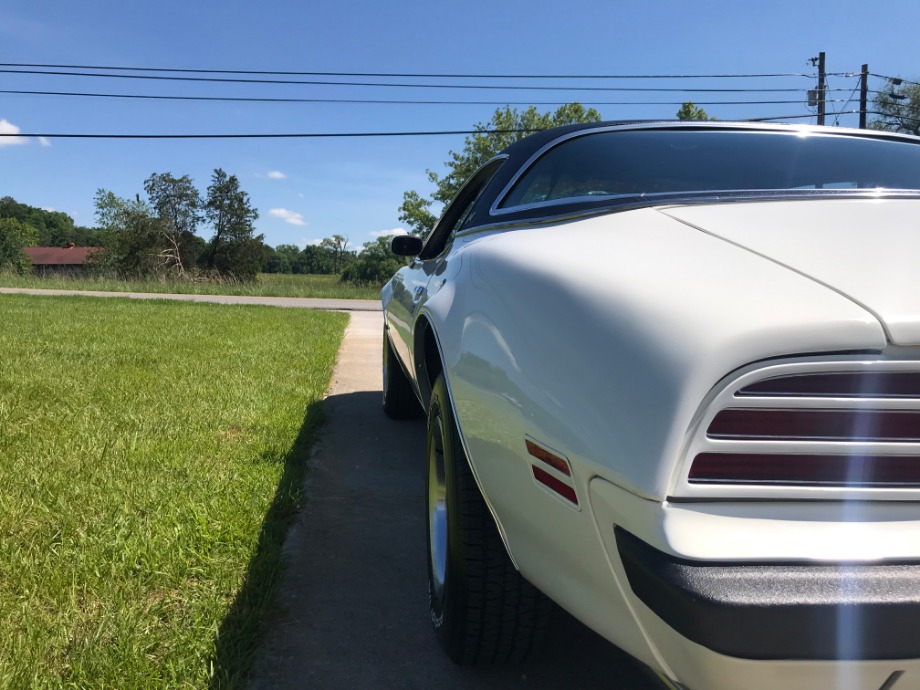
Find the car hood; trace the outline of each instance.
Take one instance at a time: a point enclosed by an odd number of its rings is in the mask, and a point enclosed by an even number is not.
[[[890,342],[899,345],[920,345],[920,232],[917,201],[878,198],[874,200],[814,200],[761,203],[724,203],[712,205],[661,208],[661,212],[704,233],[718,237],[805,276],[850,299],[874,315],[884,327]]]

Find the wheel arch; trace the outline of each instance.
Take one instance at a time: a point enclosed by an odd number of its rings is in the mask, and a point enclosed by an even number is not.
[[[418,318],[414,332],[414,343],[416,378],[418,389],[426,410],[430,405],[433,386],[439,375],[443,374],[449,400],[453,410],[458,433],[467,461],[480,492],[495,523],[507,554],[515,568],[520,570],[509,546],[505,530],[482,484],[474,463],[471,459],[470,452],[463,433],[461,420],[457,417],[457,410],[448,373],[444,365],[444,355],[436,327],[427,314],[423,313]]]
[[[438,376],[444,371],[442,350],[435,328],[427,315],[423,314],[418,319],[414,333],[413,350],[415,354],[415,377],[423,406],[427,409],[430,403],[433,386]]]

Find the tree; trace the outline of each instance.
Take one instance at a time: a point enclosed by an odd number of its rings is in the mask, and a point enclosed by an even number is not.
[[[343,236],[337,234],[329,238],[324,238],[318,246],[330,252],[333,265],[333,273],[340,273],[341,271],[350,260],[352,256],[347,250],[349,240]]]
[[[18,202],[10,196],[0,198],[0,218],[13,218],[36,229],[38,233],[36,246],[66,246],[70,241],[79,246],[91,246],[96,244],[97,238],[94,229],[76,227],[72,218],[66,213],[39,208]]]
[[[433,227],[438,217],[430,210],[433,201],[444,206],[451,201],[468,178],[487,161],[516,141],[536,131],[569,124],[600,121],[600,114],[593,108],[586,108],[577,102],[560,106],[555,112],[540,113],[533,105],[522,112],[508,106],[497,109],[488,123],[479,123],[474,127],[475,133],[466,137],[462,152],[449,151],[450,159],[444,163],[448,171],[443,177],[432,171],[427,170],[428,180],[436,186],[430,200],[424,199],[415,191],[405,191],[399,215],[400,220],[408,225],[410,233],[419,236],[425,236]]]
[[[890,89],[886,91],[880,91],[876,94],[874,102],[878,117],[870,123],[870,127],[874,129],[920,135],[920,83],[905,83],[900,79],[895,79],[890,82]]]
[[[91,255],[91,263],[96,270],[102,272],[112,272],[124,277],[139,277],[153,274],[162,268],[163,239],[158,219],[154,216],[151,208],[137,195],[133,200],[121,198],[106,189],[98,189],[95,197],[96,219],[99,226],[99,240],[105,251]]]
[[[204,206],[204,216],[212,224],[213,234],[206,251],[205,267],[235,276],[243,280],[254,280],[262,262],[262,235],[254,236],[254,223],[258,216],[257,210],[252,208],[248,194],[240,189],[238,178],[218,168],[214,170],[211,183],[208,188],[208,196]]]
[[[288,244],[280,244],[267,254],[267,261],[263,268],[263,272],[276,273],[292,273],[294,263],[300,253],[300,249],[296,245]]]
[[[408,226],[412,235],[425,236],[434,226],[439,218],[429,210],[432,205],[432,200],[421,197],[414,189],[404,193],[403,201],[399,209],[399,220]]]
[[[169,173],[153,173],[144,183],[145,190],[160,222],[160,230],[167,244],[161,251],[161,255],[167,265],[173,267],[179,276],[186,273],[186,266],[192,265],[196,256],[194,237],[197,226],[201,219],[201,198],[191,179],[187,174],[177,179]]]
[[[302,274],[325,275],[336,273],[333,254],[332,250],[326,247],[313,245],[307,245],[296,257],[292,265],[292,272],[296,274]]]
[[[27,273],[31,268],[31,262],[23,251],[24,246],[34,246],[37,242],[39,234],[37,229],[14,218],[0,218],[0,271],[13,271],[19,273]]]
[[[392,236],[383,236],[373,241],[364,243],[362,252],[342,272],[342,281],[349,282],[359,285],[381,285],[385,282],[400,268],[405,265],[405,260],[401,257],[396,256],[391,249]]]
[[[687,101],[682,104],[676,115],[679,120],[684,121],[702,121],[715,120],[716,118],[709,116],[703,108],[695,106],[692,101]]]

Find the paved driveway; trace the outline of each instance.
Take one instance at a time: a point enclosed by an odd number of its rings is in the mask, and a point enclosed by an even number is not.
[[[525,665],[474,669],[456,667],[440,652],[428,623],[425,536],[424,421],[395,422],[384,416],[380,404],[381,313],[352,313],[327,404],[327,421],[309,469],[307,506],[289,536],[286,548],[290,562],[252,681],[253,690],[315,688],[326,690],[368,688],[439,689],[472,688],[558,688],[644,690],[653,687],[626,656],[561,611],[553,630],[556,641],[539,660]]]

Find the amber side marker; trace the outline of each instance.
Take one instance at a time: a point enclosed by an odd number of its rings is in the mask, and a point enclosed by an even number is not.
[[[549,465],[558,471],[568,476],[571,476],[571,470],[566,460],[556,455],[527,439],[525,439],[527,449],[530,455],[540,460]]]

